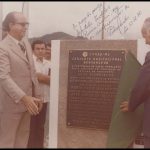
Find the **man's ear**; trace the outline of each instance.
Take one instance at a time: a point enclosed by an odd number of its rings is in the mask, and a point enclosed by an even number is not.
[[[13,25],[13,23],[9,23],[8,27],[9,25],[9,29],[11,29]]]
[[[147,34],[148,33],[142,33],[143,38],[146,38]]]

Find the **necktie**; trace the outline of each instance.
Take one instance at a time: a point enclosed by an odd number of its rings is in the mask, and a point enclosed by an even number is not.
[[[25,55],[26,50],[22,43],[18,43],[18,44]]]
[[[19,42],[18,44],[20,47],[20,48],[26,57],[28,61],[28,56],[27,55],[25,46],[23,45],[24,44]]]

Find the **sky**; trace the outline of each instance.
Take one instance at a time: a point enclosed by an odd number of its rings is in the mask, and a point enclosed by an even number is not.
[[[29,17],[28,19],[30,24],[28,34],[29,32],[29,37],[35,37],[42,36],[46,34],[50,34],[54,32],[64,32],[70,34],[74,36],[82,36],[86,37],[90,39],[102,39],[102,21],[103,3],[102,1],[98,2],[85,2],[87,1],[81,2],[39,2],[33,1],[35,2],[29,2]],[[105,5],[106,12],[105,13],[105,17],[107,16],[104,21],[105,21],[104,25],[105,29],[104,36],[105,39],[115,39],[119,38],[124,39],[134,39],[141,38],[141,30],[142,24],[146,17],[150,17],[150,12],[149,10],[150,6],[150,2],[107,2],[106,0]],[[8,12],[15,11],[22,11],[23,2],[2,2],[3,10],[3,20]]]

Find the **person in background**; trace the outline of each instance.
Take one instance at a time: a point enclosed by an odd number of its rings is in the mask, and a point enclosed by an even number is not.
[[[44,135],[44,147],[48,147],[49,135],[49,114],[50,104],[50,100],[47,106],[46,118],[45,123],[45,129],[44,132],[45,130]],[[50,67],[49,71],[49,75],[51,75],[51,69],[50,71],[51,67],[51,41],[47,43],[46,44],[46,50],[44,58],[48,61],[49,61],[49,69]]]
[[[42,104],[40,99],[41,97],[37,79],[34,66],[31,47],[28,41],[25,37],[26,32],[29,24],[25,16],[20,12],[9,12],[3,22],[3,30],[7,33],[3,40],[0,43],[0,148],[26,148],[28,143],[30,124],[30,119],[31,115],[35,115],[39,114],[42,108]]]
[[[121,103],[120,108],[122,112],[135,111],[138,106],[144,103],[143,129],[144,141],[144,148],[150,148],[150,119],[149,115],[150,111],[150,52],[148,52],[145,58],[145,61],[140,70],[139,73],[137,80],[132,90],[129,101],[124,101]],[[142,35],[145,40],[145,43],[150,45],[150,18],[146,18],[148,19],[145,19],[141,32],[142,32]]]
[[[43,106],[42,110],[37,116],[33,116],[31,119],[31,124],[30,128],[31,130],[29,138],[28,147],[31,148],[43,148],[44,146],[44,128],[46,113],[47,107],[47,103],[49,102],[50,84],[49,66],[49,62],[45,59],[44,58],[45,53],[46,45],[43,40],[36,40],[32,43],[33,57],[36,70],[36,74],[38,79],[41,91],[41,92],[43,99]]]
[[[51,41],[47,43],[46,44],[46,50],[44,58],[49,61],[51,61]]]

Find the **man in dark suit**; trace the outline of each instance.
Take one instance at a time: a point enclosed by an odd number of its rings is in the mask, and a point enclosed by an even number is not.
[[[144,103],[144,112],[143,125],[144,143],[144,148],[150,148],[150,111],[150,52],[148,52],[145,58],[145,61],[139,72],[137,80],[131,92],[131,93],[130,97],[129,102],[125,101],[121,103],[120,107],[122,112],[132,111],[136,111],[135,110],[140,104]],[[141,31],[142,31],[143,38],[145,38],[145,43],[150,45],[150,18],[147,18],[144,22],[143,26]]]
[[[38,98],[40,98],[40,93],[38,83],[36,76],[35,69],[32,56],[32,52],[31,47],[27,39],[24,38],[28,25],[28,23],[24,15],[20,12],[11,12],[5,17],[3,24],[3,28],[7,33],[6,37],[0,42],[0,148],[26,148],[28,143],[30,124],[30,115],[37,115],[40,111],[42,107],[42,101]]]

